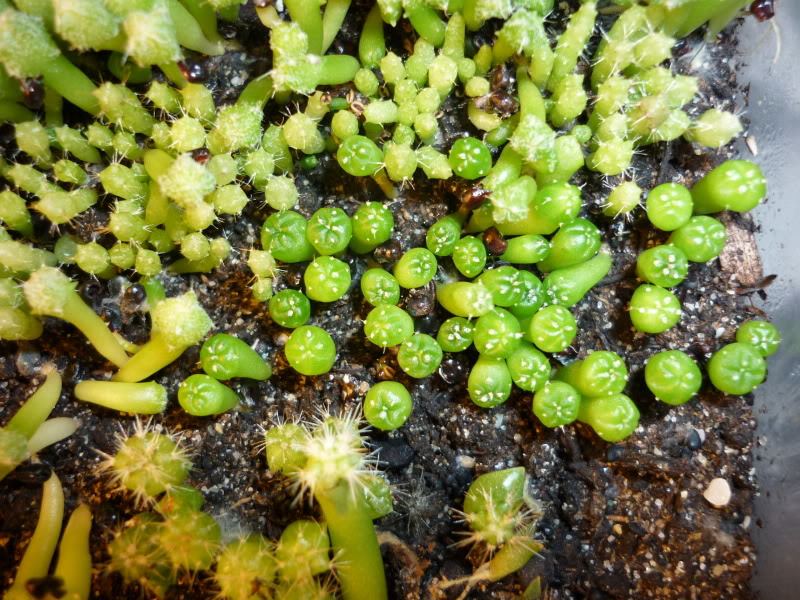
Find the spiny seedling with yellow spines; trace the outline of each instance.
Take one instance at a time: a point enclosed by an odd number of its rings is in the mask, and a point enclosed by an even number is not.
[[[99,466],[100,470],[109,475],[109,483],[119,491],[131,493],[139,506],[151,506],[162,493],[171,491],[184,483],[192,465],[189,455],[177,435],[168,431],[162,432],[158,431],[159,427],[151,421],[143,422],[137,418],[130,434],[120,431],[115,437],[116,450],[112,455],[98,451],[103,459]]]
[[[273,427],[265,433],[265,445],[271,470],[285,470],[291,480],[298,499],[306,495],[314,498],[319,505],[329,532],[332,545],[340,563],[337,573],[344,597],[349,600],[360,598],[386,599],[387,595],[383,565],[372,520],[373,516],[364,501],[365,490],[375,472],[377,458],[365,446],[364,436],[366,432],[359,413],[352,410],[338,416],[323,412],[304,426],[290,423]]]

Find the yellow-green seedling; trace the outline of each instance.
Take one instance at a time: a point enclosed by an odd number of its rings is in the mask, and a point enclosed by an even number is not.
[[[213,579],[221,597],[231,600],[257,600],[266,591],[273,587],[277,570],[277,566],[272,543],[260,534],[251,534],[228,543],[218,555]]]
[[[104,321],[81,299],[76,290],[76,284],[57,268],[43,267],[33,273],[23,285],[24,293],[32,314],[55,317],[65,320],[75,326],[84,334],[99,353],[119,368],[128,361],[128,355],[113,333],[109,330]]]
[[[62,382],[60,374],[53,368],[49,366],[43,371],[46,375],[44,383],[24,403],[4,427],[0,428],[0,481],[29,456],[45,447],[59,441],[76,430],[72,419],[56,421],[56,429],[46,425],[47,419],[60,397]]]
[[[218,380],[226,380],[238,377],[243,377],[261,381],[270,378],[272,371],[270,365],[252,348],[243,341],[228,334],[217,334],[204,342],[200,352],[200,363],[206,374]]]
[[[491,311],[495,306],[492,292],[485,286],[479,283],[459,282],[453,282],[437,286],[436,294],[437,300],[445,310],[457,316],[467,318],[479,317]]]
[[[736,332],[736,342],[748,344],[755,348],[762,357],[768,357],[775,353],[778,349],[781,342],[781,336],[779,331],[772,323],[762,320],[751,320],[741,325]]]
[[[223,413],[235,407],[240,400],[236,392],[216,379],[206,374],[195,374],[190,376],[180,384],[178,391],[178,400],[182,408],[188,413],[194,416],[205,416]]]
[[[274,438],[267,432],[266,443],[271,470],[282,464],[290,468],[289,473],[299,494],[308,493],[318,502],[337,558],[336,570],[344,600],[370,599],[381,600],[387,598],[387,592],[383,565],[372,518],[373,514],[365,501],[363,492],[375,470],[375,458],[365,447],[361,417],[351,411],[341,416],[324,414],[305,427],[289,424],[278,426],[280,435]],[[279,439],[288,442],[292,452],[274,449]]]
[[[687,140],[710,148],[719,148],[730,143],[745,128],[738,116],[734,113],[713,108],[706,111],[692,123],[684,135]]]
[[[64,509],[64,495],[61,483],[54,471],[44,485],[37,525],[17,570],[13,583],[4,596],[8,600],[29,600],[34,597],[29,591],[30,582],[48,577],[51,562],[58,543],[58,559],[51,577],[57,582],[61,596],[70,600],[89,600],[92,570],[91,556],[89,548],[89,537],[92,521],[92,515],[87,505],[81,504],[71,513],[59,545]]]
[[[52,252],[32,247],[22,243],[10,239],[0,241],[0,276],[7,277],[17,275],[26,275],[46,266],[53,267],[57,264],[57,258]]]
[[[160,542],[159,535],[162,523],[156,520],[157,516],[153,513],[141,513],[129,521],[124,528],[118,532],[108,547],[110,558],[107,568],[109,572],[118,572],[126,584],[137,584],[144,590],[159,598],[163,598],[167,590],[175,581],[176,574]]]
[[[192,571],[204,570],[210,567],[219,548],[221,539],[221,530],[219,525],[213,517],[207,513],[189,508],[181,508],[165,516],[158,530],[158,542],[164,551],[166,557],[174,569]]]
[[[742,395],[750,393],[765,380],[767,371],[766,362],[760,350],[756,346],[736,341],[738,342],[724,346],[713,354],[707,365],[707,369],[712,385],[723,393],[733,395]]]
[[[103,458],[99,469],[109,474],[110,484],[119,491],[130,492],[139,505],[151,505],[155,503],[158,496],[165,492],[170,492],[184,483],[192,464],[186,449],[182,446],[178,436],[169,432],[163,433],[157,432],[151,422],[144,423],[137,419],[130,435],[121,432],[116,435],[116,450],[114,454],[99,453]]]
[[[80,382],[75,386],[74,393],[77,399],[118,411],[137,414],[156,414],[161,413],[165,410],[167,403],[167,391],[163,386],[155,382],[135,383],[128,383],[113,381],[96,381],[86,380]]]
[[[153,326],[150,340],[114,375],[114,380],[131,383],[141,381],[174,361],[189,347],[196,344],[206,335],[214,324],[198,301],[196,295],[190,291],[180,296],[163,300],[152,309],[151,316]]]
[[[458,545],[473,546],[473,550],[483,554],[486,558],[473,575],[439,584],[441,590],[458,585],[467,585],[462,597],[476,584],[482,581],[497,581],[521,568],[542,549],[542,545],[533,539],[536,519],[540,516],[538,506],[528,493],[528,480],[523,466],[482,474],[472,482],[465,497],[463,511],[459,512],[462,521],[468,524],[471,530],[464,533],[464,538]]]
[[[279,581],[290,584],[297,581],[310,579],[317,575],[330,571],[333,564],[330,555],[330,540],[325,524],[307,520],[298,520],[287,526],[282,533],[275,550],[275,560],[277,564]]]
[[[18,232],[26,237],[30,237],[33,232],[31,217],[23,198],[11,191],[5,190],[0,193],[0,222],[10,229]]]

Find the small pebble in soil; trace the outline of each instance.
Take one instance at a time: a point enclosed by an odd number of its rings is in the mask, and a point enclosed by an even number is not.
[[[703,493],[704,498],[711,504],[718,508],[726,506],[730,502],[732,493],[729,484],[725,479],[719,478],[713,478]]]
[[[408,466],[414,458],[415,454],[414,450],[402,439],[388,438],[390,439],[380,440],[373,439],[373,444],[378,453],[381,468],[392,469],[402,469]]]
[[[688,447],[692,450],[698,450],[702,445],[704,441],[705,437],[705,432],[700,433],[702,430],[693,429],[690,433],[688,437],[687,442]]]

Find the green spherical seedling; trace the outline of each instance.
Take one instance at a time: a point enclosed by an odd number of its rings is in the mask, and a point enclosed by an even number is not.
[[[677,324],[681,318],[681,305],[677,297],[670,291],[653,285],[643,284],[638,287],[631,298],[630,309],[630,317],[635,328],[646,333],[662,333]]]
[[[287,526],[282,533],[275,552],[275,557],[279,567],[279,578],[285,581],[294,582],[312,577],[330,570],[331,562],[329,557],[330,549],[330,542],[328,532],[324,524],[306,520],[298,520]]]
[[[711,217],[703,216],[694,216],[686,224],[674,231],[668,239],[668,243],[672,244],[681,249],[691,262],[707,262],[719,256],[724,248],[727,238],[727,232],[725,226],[719,221]]]
[[[693,204],[692,195],[686,187],[676,183],[666,183],[653,188],[647,196],[646,207],[648,218],[655,227],[664,231],[673,231],[686,224],[692,216]]]
[[[573,422],[577,419],[581,400],[580,394],[569,384],[559,381],[549,381],[534,394],[532,408],[534,415],[547,427],[553,428],[563,426]]]
[[[217,564],[214,571],[213,580],[221,595],[230,600],[254,600],[253,590],[258,590],[266,582],[273,582],[277,571],[276,561],[272,549],[272,544],[260,534],[251,534],[228,543],[217,558]]]
[[[380,305],[371,310],[366,319],[364,327],[365,334],[372,343],[382,347],[389,347],[401,344],[410,338],[414,332],[414,323],[412,318],[404,309],[391,305]]]
[[[316,211],[309,220],[306,232],[307,238],[316,251],[322,255],[330,255],[337,254],[345,250],[350,242],[352,235],[352,225],[350,217],[340,208],[334,207],[323,207]]]
[[[473,180],[484,176],[488,173],[492,166],[492,156],[487,146],[481,141],[475,138],[468,137],[456,140],[451,148],[449,155],[449,162],[454,172],[459,176],[469,180]]]
[[[221,540],[221,530],[219,525],[211,515],[197,510],[189,510],[183,509],[169,515],[159,530],[159,543],[164,550],[168,559],[174,567],[195,571],[208,569],[213,562]]]
[[[436,295],[438,301],[445,310],[457,316],[468,318],[479,317],[485,314],[494,308],[491,290],[478,283],[460,282],[438,285]]]
[[[564,307],[557,305],[552,305],[541,309],[531,318],[527,337],[536,347],[545,352],[560,352],[566,349],[573,341],[577,333],[577,324],[572,314]]]
[[[540,271],[549,272],[583,262],[593,257],[601,247],[601,236],[597,227],[591,222],[582,218],[576,218],[560,227],[550,242],[551,250],[548,256],[537,264]]]
[[[185,480],[191,467],[191,463],[186,452],[171,435],[157,433],[139,424],[131,436],[118,438],[118,445],[116,453],[107,457],[101,468],[111,473],[112,482],[120,488],[133,492],[138,502],[143,504],[151,501],[160,494],[182,484]]]
[[[492,293],[493,300],[495,305],[505,307],[513,306],[522,300],[524,292],[520,271],[510,266],[502,266],[497,268],[485,271],[475,280],[475,283],[482,285]]]
[[[506,360],[510,373],[515,384],[522,389],[531,392],[539,390],[547,383],[551,369],[550,364],[546,356],[534,348],[530,343],[523,341]]]
[[[344,171],[353,176],[367,176],[375,174],[383,165],[383,154],[378,146],[369,138],[359,135],[351,135],[344,140],[337,150],[337,161]]]
[[[478,276],[485,268],[487,257],[487,252],[486,247],[480,239],[474,236],[465,236],[458,241],[455,245],[452,252],[452,259],[454,264],[460,273],[466,277],[470,278]]]
[[[437,334],[437,341],[444,352],[461,352],[465,350],[473,343],[474,335],[474,325],[469,321],[461,317],[452,317],[443,322]]]
[[[307,220],[297,212],[287,210],[272,214],[264,223],[261,232],[261,241],[263,249],[270,252],[276,259],[284,262],[293,263],[307,261],[313,257],[314,249],[307,239]]]
[[[752,346],[758,351],[761,356],[766,357],[770,356],[777,351],[781,342],[781,336],[779,331],[772,323],[761,320],[753,320],[745,323],[739,327],[736,333],[736,342],[748,344]]]
[[[688,259],[683,251],[675,245],[665,244],[644,251],[637,259],[636,271],[638,278],[663,288],[672,287],[681,283],[688,274]]]
[[[676,350],[661,352],[649,358],[645,366],[645,381],[647,386],[657,399],[671,405],[680,405],[690,400],[700,389],[702,382],[702,376],[699,368],[693,359],[686,353]]]
[[[364,416],[370,425],[384,431],[389,431],[397,429],[403,425],[411,414],[413,406],[412,398],[405,386],[397,382],[386,381],[378,383],[370,388],[364,401]]]
[[[537,263],[547,259],[551,251],[550,244],[543,236],[536,234],[528,234],[507,239],[507,250],[500,257],[501,260],[521,265],[525,265]]]
[[[431,375],[439,366],[443,357],[442,349],[434,338],[425,334],[414,334],[402,344],[397,356],[398,363],[402,370],[410,376],[419,379]]]
[[[609,217],[617,217],[621,215],[627,215],[637,207],[640,203],[642,189],[633,181],[626,181],[613,188],[608,197],[606,205],[602,213]]]
[[[298,191],[296,185],[293,180],[286,176],[275,176],[268,181],[264,189],[265,199],[270,207],[279,211],[284,211],[293,208],[297,202],[298,198]]]
[[[393,273],[400,286],[406,288],[417,288],[428,284],[436,274],[438,263],[433,253],[425,248],[414,248],[404,254],[394,266]]]
[[[109,567],[121,575],[124,582],[130,584],[137,584],[157,596],[162,597],[166,594],[167,590],[175,581],[175,569],[170,563],[164,549],[159,542],[159,533],[164,524],[152,520],[151,513],[144,513],[134,518],[134,523],[117,534],[108,547],[110,558]]]
[[[737,342],[725,346],[713,354],[707,365],[707,370],[712,384],[723,393],[734,395],[743,395],[752,392],[755,387],[762,383],[766,376],[766,362],[762,356],[756,348],[748,344]]]
[[[622,394],[592,398],[586,398],[581,401],[577,419],[581,422],[591,426],[600,438],[609,442],[619,442],[631,435],[638,426],[640,414],[638,409],[630,398]]]
[[[367,302],[374,306],[379,306],[385,304],[393,305],[398,303],[400,298],[400,286],[396,279],[391,273],[379,268],[374,268],[366,271],[362,276],[360,286],[364,297]]]
[[[274,322],[281,326],[294,329],[303,325],[307,322],[310,317],[311,307],[308,297],[296,290],[288,289],[279,292],[270,298],[269,303],[269,308],[270,316]]]
[[[288,474],[296,471],[305,464],[306,459],[302,446],[308,435],[305,429],[300,425],[293,423],[285,423],[267,429],[264,435],[264,444],[266,461],[269,469],[274,472],[281,472]]]
[[[731,210],[739,212],[745,212],[753,209],[763,201],[766,195],[766,180],[760,168],[755,164],[748,161],[738,160],[729,160],[714,169],[695,184],[691,191],[691,195],[694,202],[694,213],[699,214],[705,214]]]
[[[426,236],[426,245],[427,249],[437,256],[448,256],[452,255],[456,246],[460,239],[462,225],[460,220],[453,216],[446,216],[435,222],[428,230]]]
[[[512,387],[512,378],[505,359],[480,356],[470,372],[467,386],[470,397],[475,404],[484,408],[490,408],[505,402],[510,395]]]
[[[523,295],[521,300],[508,308],[509,312],[519,319],[532,317],[540,308],[544,304],[545,298],[545,294],[542,282],[531,271],[520,270],[519,274],[523,290]]]
[[[493,548],[510,541],[519,534],[521,527],[526,521],[523,510],[526,502],[526,476],[523,466],[485,473],[476,478],[469,487],[464,500],[464,517],[476,535],[478,540]]]
[[[353,236],[350,245],[351,249],[358,253],[366,253],[390,239],[394,225],[394,217],[390,210],[378,202],[367,202],[358,208],[352,219]]]
[[[495,308],[479,318],[476,322],[474,332],[474,344],[479,353],[483,356],[499,358],[508,358],[520,345],[522,334],[519,322],[511,313],[501,308]]]
[[[204,374],[196,374],[188,377],[180,386],[178,390],[178,399],[181,406],[187,413],[196,416],[205,416],[223,413],[231,409],[239,403],[239,396],[231,389],[212,377]]]
[[[313,260],[306,269],[304,276],[304,280],[307,296],[312,300],[323,302],[333,302],[343,297],[349,289],[351,282],[350,268],[346,263],[330,256],[320,256]]]
[[[287,360],[292,367],[301,374],[309,376],[318,375],[328,372],[334,364],[336,357],[336,347],[332,338],[326,331],[318,327],[305,325],[295,329],[287,341],[284,349]]]
[[[568,382],[572,384],[582,396],[593,397],[610,395],[621,393],[627,382],[628,372],[624,362],[618,354],[608,351],[597,351],[592,353],[585,359],[577,362],[578,366],[572,374]]]
[[[205,341],[200,351],[200,364],[207,375],[219,380],[227,380],[236,377],[244,377],[257,380],[264,380],[270,378],[272,371],[270,365],[252,348],[242,340],[228,334],[218,334]]]

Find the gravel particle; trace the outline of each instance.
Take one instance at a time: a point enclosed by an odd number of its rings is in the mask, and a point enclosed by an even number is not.
[[[719,478],[714,478],[703,493],[703,495],[708,502],[716,507],[721,507],[725,506],[730,502],[731,496],[731,491],[729,483],[725,479]]]

